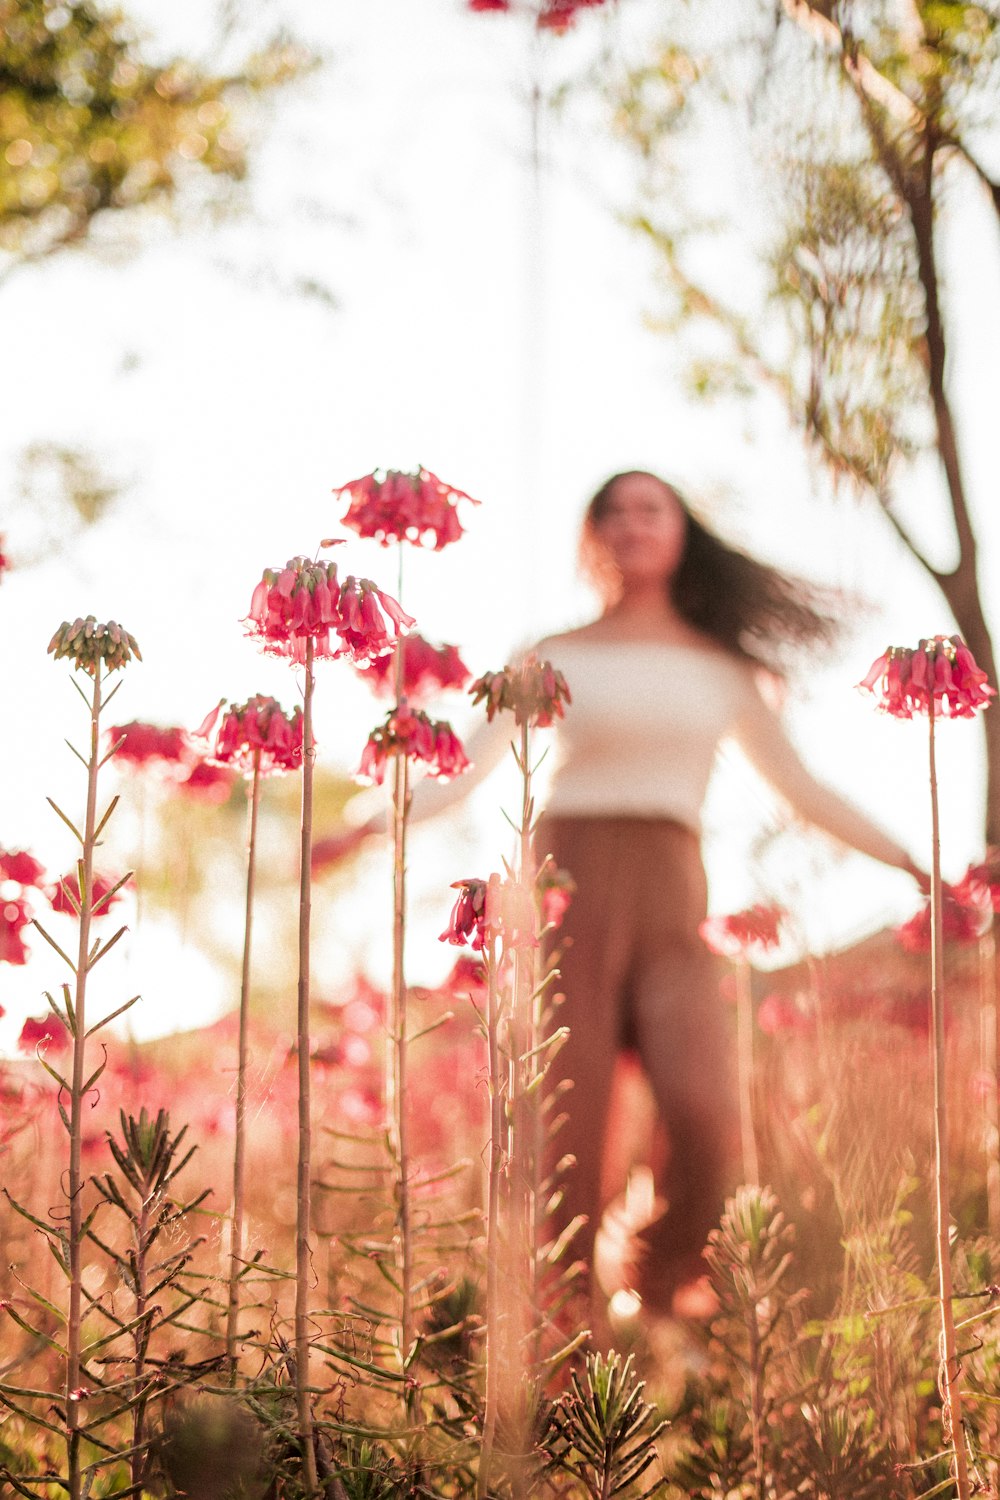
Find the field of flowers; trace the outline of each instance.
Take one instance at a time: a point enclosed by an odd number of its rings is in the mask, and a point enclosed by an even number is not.
[[[701,1319],[646,1319],[628,1291],[626,1253],[599,1317],[582,1289],[571,1236],[549,1228],[565,1164],[551,1162],[558,1104],[545,1082],[559,1043],[558,941],[572,880],[534,859],[532,778],[547,727],[563,712],[573,686],[533,656],[470,683],[456,647],[425,642],[403,607],[405,547],[457,543],[470,497],[423,470],[374,474],[338,488],[347,529],[385,544],[397,593],[345,571],[336,537],[249,582],[246,635],[295,671],[292,711],[266,696],[220,705],[190,730],[127,721],[127,666],[140,647],[123,626],[91,617],[60,625],[49,648],[83,698],[85,732],[70,747],[87,769],[84,805],[52,804],[80,849],[74,869],[50,873],[26,850],[0,850],[0,965],[18,966],[46,944],[54,972],[47,1013],[24,1023],[17,1057],[0,1061],[3,1271],[0,1275],[0,1492],[11,1495],[256,1497],[525,1496],[861,1497],[996,1494],[1000,1468],[1000,1265],[995,910],[1000,909],[1000,861],[990,857],[953,889],[941,886],[936,833],[928,902],[909,924],[841,956],[763,975],[753,962],[778,941],[782,913],[755,907],[705,929],[731,996],[742,1133],[732,1199],[706,1253],[707,1291]],[[165,779],[246,848],[240,1005],[214,1026],[139,1046],[108,1025],[139,999],[105,994],[99,965],[123,935],[115,913],[136,882],[101,868],[101,835],[147,778]],[[347,662],[390,704],[357,756],[362,777],[392,786],[393,888],[385,894],[393,980],[384,993],[361,976],[337,993],[313,993],[311,904],[317,870],[350,854],[354,836],[315,847],[314,694]],[[467,758],[451,727],[422,706],[444,689],[468,691],[489,717],[507,718],[522,788],[512,858],[441,893],[441,939],[457,949],[452,974],[434,991],[412,986],[405,972],[407,838],[411,775],[460,776]],[[301,793],[297,830],[282,810],[282,837],[297,844],[295,1015],[254,1005],[260,844],[275,775]],[[958,638],[936,638],[880,658],[864,683],[887,712],[928,719],[932,809],[936,722],[975,716],[993,694]],[[629,1125],[643,1113],[628,1066],[623,1067],[611,1168],[625,1226],[643,1173],[669,1145]]]

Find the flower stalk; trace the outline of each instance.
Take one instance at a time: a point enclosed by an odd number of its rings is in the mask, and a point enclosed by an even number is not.
[[[85,1236],[83,1205],[84,1182],[81,1162],[83,1127],[83,1107],[86,1090],[86,995],[88,974],[98,956],[91,953],[93,863],[97,823],[96,815],[102,693],[102,673],[99,661],[94,667],[90,706],[90,744],[87,765],[87,793],[81,857],[78,866],[80,900],[77,955],[72,1009],[69,1016],[73,1042],[69,1119],[70,1155],[68,1181],[69,1213],[68,1238],[68,1266],[69,1270],[65,1410],[67,1429],[68,1494],[71,1500],[81,1500],[80,1454],[82,1391],[82,1249]]]
[[[950,1194],[944,1014],[942,886],[940,866],[940,827],[935,745],[935,702],[932,695],[928,704],[930,793],[932,838],[931,897],[932,914],[931,935],[931,1003],[933,1043],[936,1233],[941,1329],[941,1385],[946,1431],[953,1445],[953,1472],[959,1500],[970,1500],[970,1486],[962,1408],[961,1368],[957,1352],[954,1316],[950,1244]]]
[[[252,777],[248,790],[248,846],[244,938],[241,975],[233,1173],[233,1197],[226,1337],[226,1354],[231,1380],[235,1382],[237,1371],[236,1349],[239,1331],[240,1285],[244,1255],[246,1127],[247,1077],[252,930],[256,869],[256,849],[261,777],[261,752],[259,748],[254,751]]]
[[[749,960],[745,955],[739,955],[735,964],[737,1023],[737,1054],[738,1088],[743,1180],[747,1185],[759,1186],[760,1174],[754,1115],[754,1019],[752,997],[752,972]]]
[[[297,1019],[298,1075],[298,1137],[295,1307],[294,1317],[296,1394],[306,1492],[311,1498],[319,1489],[313,1437],[309,1374],[310,1354],[309,1320],[311,1185],[310,975],[311,863],[313,807],[313,776],[316,754],[313,732],[314,648],[312,635],[304,640],[303,753],[298,952]]]
[[[487,1034],[491,1123],[487,1196],[485,1397],[483,1431],[477,1480],[477,1500],[484,1500],[488,1493],[498,1414],[502,1354],[500,1346],[500,1275],[502,1255],[501,1236],[501,1206],[504,1189],[505,1145],[505,1107],[507,1092],[507,1070],[501,1054],[500,1035],[503,1009],[498,980],[497,936],[492,933],[484,952],[487,982]]]

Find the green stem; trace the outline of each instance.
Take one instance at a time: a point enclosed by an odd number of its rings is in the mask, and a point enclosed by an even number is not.
[[[394,876],[393,965],[390,1072],[389,1085],[390,1125],[396,1168],[397,1267],[401,1286],[401,1358],[405,1365],[412,1347],[414,1332],[412,1301],[412,1256],[409,1181],[409,1156],[406,1105],[407,1069],[407,996],[404,963],[406,896],[405,892],[407,803],[409,799],[408,778],[409,761],[404,752],[395,756],[393,811],[394,841]],[[408,1409],[412,1402],[412,1388],[404,1386]]]
[[[92,698],[86,811],[79,868],[79,937],[73,1005],[73,1051],[70,1107],[69,1220],[68,1235],[69,1303],[67,1324],[66,1401],[68,1489],[69,1500],[81,1500],[80,1445],[80,1409],[82,1326],[82,1254],[83,1230],[82,1117],[85,1078],[86,1010],[86,987],[89,965],[99,754],[99,724],[102,696],[101,666],[95,665]]]
[[[303,763],[301,831],[297,1012],[298,1078],[299,1083],[295,1310],[296,1392],[306,1491],[309,1500],[319,1492],[314,1446],[309,1384],[310,1341],[309,1326],[311,1147],[310,1062],[310,965],[311,857],[315,748],[312,726],[312,703],[314,687],[314,641],[307,637],[303,713]]]
[[[488,1490],[498,1411],[501,1353],[499,1345],[500,1331],[500,1267],[502,1254],[500,1239],[500,1210],[505,1152],[504,1085],[499,1037],[501,1010],[497,976],[496,938],[491,938],[486,958],[488,996],[487,1003],[487,1024],[491,1125],[488,1183],[486,1257],[486,1365],[484,1424],[477,1483],[477,1500],[485,1500]]]
[[[986,1159],[986,1176],[989,1231],[993,1238],[1000,1236],[1000,1109],[998,1105],[998,1026],[997,955],[994,917],[991,913],[990,924],[979,943],[980,986],[981,1068],[984,1084],[984,1147]]]
[[[236,1346],[238,1339],[240,1296],[240,1277],[244,1253],[245,1191],[245,1154],[249,1005],[251,970],[252,921],[255,890],[256,848],[260,790],[260,749],[254,751],[253,775],[249,793],[249,821],[244,940],[242,964],[239,1021],[237,1085],[236,1097],[230,1268],[226,1337],[226,1352],[231,1381],[235,1383],[237,1372]]]
[[[743,1177],[745,1183],[755,1186],[759,1185],[760,1175],[753,1106],[754,1082],[754,1044],[751,969],[748,961],[741,956],[736,963],[738,1085]]]
[[[393,798],[393,961],[391,1035],[387,1090],[390,1137],[396,1169],[396,1265],[401,1291],[400,1335],[400,1358],[405,1369],[414,1341],[413,1290],[413,1252],[411,1227],[410,1172],[406,1096],[408,1052],[407,1033],[407,992],[405,970],[406,897],[406,840],[409,803],[409,760],[404,751],[395,756]],[[397,707],[405,701],[405,637],[397,639],[395,662],[395,694]],[[407,1420],[413,1423],[417,1418],[415,1386],[404,1380],[403,1389]],[[397,598],[403,598],[404,549],[401,542],[397,544]]]
[[[932,910],[931,937],[934,1123],[935,1134],[936,1238],[942,1335],[941,1390],[946,1428],[954,1449],[953,1470],[959,1500],[971,1500],[961,1397],[961,1368],[957,1353],[952,1297],[953,1293],[950,1252],[950,1176],[949,1172],[944,1011],[942,899],[940,864],[940,835],[937,775],[936,771],[934,702],[932,697],[929,706],[929,766],[932,834],[931,904]]]

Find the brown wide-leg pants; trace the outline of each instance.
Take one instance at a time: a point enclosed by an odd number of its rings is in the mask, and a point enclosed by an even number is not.
[[[668,1132],[669,1159],[661,1189],[669,1204],[666,1214],[645,1234],[648,1249],[643,1280],[645,1300],[668,1309],[674,1289],[705,1270],[699,1254],[723,1207],[735,1116],[729,1035],[713,960],[697,932],[706,910],[706,884],[697,835],[676,822],[657,818],[544,816],[539,825],[536,849],[572,875],[577,889],[556,940],[560,952],[557,991],[566,994],[555,1021],[570,1028],[569,1039],[553,1062],[553,1082],[573,1080],[563,1104],[568,1118],[550,1146],[552,1161],[569,1152],[574,1158],[556,1228],[585,1213],[588,1225],[573,1242],[576,1254],[590,1260],[602,1213],[601,1172],[614,1068],[622,1047],[636,1048]]]

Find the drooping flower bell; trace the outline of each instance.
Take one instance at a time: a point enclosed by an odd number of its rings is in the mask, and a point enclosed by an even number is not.
[[[119,669],[134,656],[141,661],[141,653],[134,637],[116,622],[98,623],[93,614],[84,618],[78,617],[72,622],[64,622],[55,633],[46,650],[57,660],[65,657],[71,659],[75,670],[83,670],[95,677],[102,663],[108,672]]]
[[[1000,912],[1000,846],[988,846],[985,858],[981,863],[970,865],[955,891],[956,897],[965,904],[975,906],[986,911]]]
[[[434,646],[416,631],[406,636],[401,691],[412,704],[421,704],[450,689],[461,689],[468,683],[471,674],[461,658],[457,647],[449,644]],[[372,686],[378,696],[395,696],[395,653],[377,658],[358,671]]]
[[[555,930],[560,926],[569,907],[576,889],[575,883],[568,871],[558,868],[549,860],[545,862],[539,872],[536,882],[541,901],[542,920],[547,927]]]
[[[53,910],[64,915],[79,916],[81,907],[79,872],[74,870],[62,877],[50,890],[49,899]],[[90,909],[93,916],[101,916],[108,912],[112,906],[122,899],[122,883],[95,872],[92,878],[92,888],[90,892]]]
[[[218,724],[221,702],[193,733],[193,738],[207,743],[206,758],[212,764],[234,768],[249,776],[258,764],[262,774],[298,769],[302,766],[303,744],[303,719],[301,707],[296,706],[289,716],[274,697],[258,694],[241,704],[230,703]]]
[[[22,936],[23,929],[32,921],[31,909],[23,897],[14,899],[0,900],[0,963],[8,963],[12,965],[23,965],[27,963],[30,954]]]
[[[187,774],[176,782],[175,790],[181,797],[211,806],[222,806],[229,798],[238,775],[234,769],[205,760],[195,762]]]
[[[69,1029],[56,1015],[50,1014],[40,1018],[29,1018],[25,1020],[18,1038],[17,1046],[19,1050],[26,1053],[43,1046],[57,1054],[68,1050],[71,1040]]]
[[[333,489],[336,496],[349,498],[349,507],[342,522],[364,538],[373,538],[385,546],[394,541],[406,541],[439,550],[461,538],[465,531],[458,518],[458,502],[480,503],[464,491],[448,484],[424,467],[411,472],[396,470],[377,471]]]
[[[112,759],[129,763],[138,769],[153,766],[164,767],[182,765],[191,759],[192,752],[183,729],[176,726],[165,727],[140,721],[131,722],[111,728],[108,733],[109,743],[115,747]]]
[[[562,33],[569,28],[580,10],[601,5],[606,0],[540,0],[535,13],[536,26],[540,29]],[[467,0],[468,8],[474,12],[509,12],[512,8],[511,0]]]
[[[451,888],[457,890],[459,894],[453,906],[447,927],[438,940],[455,946],[470,945],[475,951],[482,951],[485,941],[486,911],[488,882],[475,878],[453,882]]]
[[[945,940],[957,944],[969,944],[977,942],[984,929],[984,917],[982,911],[962,900],[958,888],[942,885],[942,935]],[[915,915],[895,930],[895,936],[906,952],[925,953],[931,951],[932,904],[928,899]]]
[[[22,887],[40,887],[44,873],[44,868],[40,862],[24,850],[4,850],[0,847],[0,881],[10,881]]]
[[[472,683],[469,692],[475,704],[484,703],[489,723],[499,711],[513,711],[517,725],[548,727],[565,713],[565,706],[571,702],[571,694],[563,674],[548,661],[543,661],[530,652],[518,666],[507,665],[499,672],[485,674]]]
[[[747,956],[754,951],[770,951],[779,945],[781,938],[780,925],[786,914],[779,906],[757,903],[750,907],[732,914],[706,918],[699,926],[700,936],[713,953],[726,957]]]
[[[401,754],[423,765],[429,775],[437,779],[448,780],[464,772],[470,764],[460,741],[447,721],[431,719],[424,711],[411,708],[404,700],[388,714],[383,725],[377,726],[369,735],[357,774],[359,778],[375,784],[383,783],[386,768],[393,756]]]
[[[929,714],[932,706],[934,714],[950,717],[972,718],[978,708],[987,707],[996,692],[960,636],[937,636],[921,640],[917,648],[890,647],[872,665],[859,687],[875,694],[879,710],[899,718],[910,719],[916,714]]]
[[[307,642],[311,637],[315,657],[331,658],[348,655],[356,661],[366,661],[391,651],[394,644],[386,629],[386,615],[391,621],[396,636],[415,622],[394,599],[369,580],[350,577],[339,581],[336,564],[296,556],[280,569],[266,569],[253,594],[249,615],[245,621],[248,634],[259,640],[265,653],[288,657],[299,664],[306,661]]]

